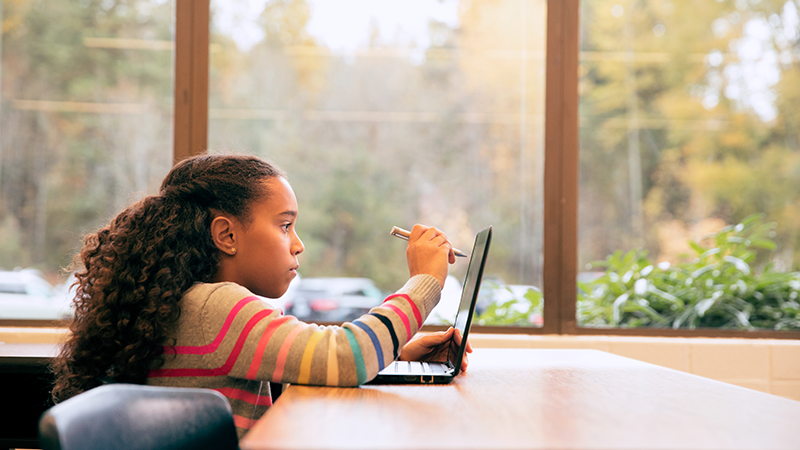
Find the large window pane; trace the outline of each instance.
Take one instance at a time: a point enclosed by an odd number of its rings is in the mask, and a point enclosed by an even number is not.
[[[59,319],[67,305],[66,274],[61,271],[80,248],[83,234],[104,224],[119,210],[143,193],[154,193],[172,163],[172,108],[173,90],[174,2],[165,0],[91,1],[40,0],[2,3],[2,44],[0,58],[2,101],[0,109],[0,268],[0,319]]]
[[[242,151],[267,156],[288,171],[302,210],[297,226],[307,248],[302,258],[300,290],[318,277],[366,278],[384,293],[398,288],[407,277],[403,243],[389,236],[392,225],[409,228],[419,221],[445,230],[457,248],[470,251],[475,233],[491,223],[496,230],[480,307],[479,323],[536,326],[541,325],[542,215],[545,2],[540,0],[290,1],[212,2],[209,145],[212,151]],[[340,300],[311,304],[290,293],[284,300],[288,311],[305,319],[343,319],[332,312],[349,301],[340,290],[326,294]],[[466,263],[455,265],[440,308],[434,315],[447,322],[453,319]]]
[[[580,202],[579,210],[580,270],[578,322],[585,326],[759,329],[800,329],[799,289],[800,233],[800,84],[800,22],[796,0],[639,1],[599,0],[581,3],[580,102]]]

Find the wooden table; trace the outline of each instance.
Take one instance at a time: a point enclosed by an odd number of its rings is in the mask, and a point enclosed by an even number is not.
[[[240,442],[244,450],[279,449],[615,449],[800,449],[800,403],[779,397],[594,350],[477,349],[470,357],[470,369],[447,386],[364,386],[357,388],[336,388],[291,386]]]

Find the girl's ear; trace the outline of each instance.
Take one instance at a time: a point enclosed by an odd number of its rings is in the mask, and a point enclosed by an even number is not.
[[[231,256],[235,255],[237,239],[233,221],[227,217],[220,215],[213,219],[210,228],[213,241],[216,247],[223,253]]]

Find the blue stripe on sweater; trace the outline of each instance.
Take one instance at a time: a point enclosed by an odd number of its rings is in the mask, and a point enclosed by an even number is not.
[[[379,340],[377,336],[373,330],[366,324],[358,320],[354,320],[352,323],[356,325],[362,329],[367,333],[371,340],[376,351],[378,362],[379,370],[382,370],[385,366],[382,348]]]

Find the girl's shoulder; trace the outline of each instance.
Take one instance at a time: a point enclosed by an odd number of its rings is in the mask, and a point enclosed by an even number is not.
[[[191,288],[187,290],[184,296],[199,297],[208,297],[214,295],[234,295],[238,294],[251,295],[255,295],[246,288],[236,283],[230,282],[225,282],[207,283],[199,282],[194,284]]]
[[[183,308],[216,309],[229,309],[244,300],[256,296],[252,292],[240,285],[230,282],[221,282],[219,283],[198,283],[193,286],[184,294],[182,302]]]
[[[246,322],[259,308],[251,292],[238,284],[226,282],[224,283],[197,283],[184,293],[181,302],[181,310],[177,335],[179,345],[200,346],[206,345],[211,340],[216,342],[215,337],[223,337],[232,326],[234,330],[240,329],[242,321]]]

